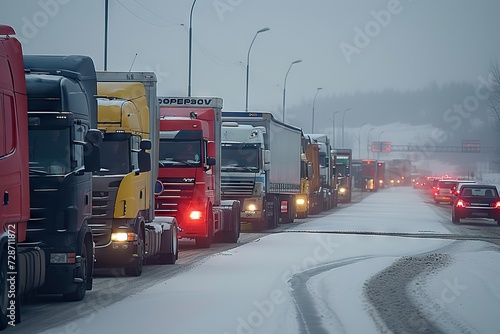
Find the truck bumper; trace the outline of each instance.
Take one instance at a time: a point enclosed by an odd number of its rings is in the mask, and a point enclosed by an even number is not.
[[[76,272],[77,274],[77,265],[73,264],[49,264],[46,269],[45,284],[37,291],[41,294],[65,294],[74,292],[76,290],[77,286],[75,282]]]
[[[121,267],[126,265],[132,263],[137,256],[138,242],[111,242],[106,246],[97,246],[95,249],[95,256],[96,260],[95,265],[96,268],[111,267]]]

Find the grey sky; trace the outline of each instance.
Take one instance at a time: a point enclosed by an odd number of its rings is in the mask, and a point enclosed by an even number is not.
[[[500,0],[469,1],[465,0],[366,0],[352,1],[314,0],[197,0],[193,14],[192,96],[219,96],[223,98],[225,109],[243,110],[245,106],[245,71],[247,52],[253,37],[259,29],[269,26],[270,30],[258,35],[252,48],[250,58],[249,107],[253,109],[281,111],[284,77],[291,62],[301,58],[302,63],[294,65],[289,74],[286,88],[287,108],[313,98],[317,87],[323,88],[319,96],[390,88],[401,89],[418,89],[434,81],[441,83],[460,81],[476,82],[478,76],[487,74],[491,62],[500,57],[500,46],[497,35],[500,30]],[[110,5],[108,70],[129,71],[136,53],[137,57],[132,67],[133,71],[153,70],[159,77],[159,94],[186,96],[188,75],[188,31],[191,0],[109,0]],[[98,69],[103,70],[104,0],[3,0],[0,22],[12,25],[22,39],[25,53],[62,54],[79,53],[91,55]]]

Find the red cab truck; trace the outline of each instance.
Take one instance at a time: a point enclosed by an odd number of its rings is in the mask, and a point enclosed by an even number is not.
[[[172,216],[176,218],[180,228],[179,237],[195,240],[198,248],[208,248],[216,238],[224,242],[236,243],[240,233],[240,202],[236,200],[221,200],[221,122],[222,99],[215,97],[159,97],[160,112],[159,153],[159,163],[158,176],[161,186],[155,197],[155,215],[160,216]]]

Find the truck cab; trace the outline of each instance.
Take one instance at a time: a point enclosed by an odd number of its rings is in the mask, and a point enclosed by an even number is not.
[[[94,266],[94,249],[91,230],[87,223],[91,215],[92,173],[100,168],[100,150],[98,146],[102,140],[102,133],[96,129],[97,107],[96,96],[96,79],[93,61],[88,56],[38,56],[24,56],[28,102],[28,146],[30,181],[30,217],[25,241],[19,245],[26,248],[38,246],[45,251],[47,261],[45,283],[37,292],[51,294],[63,294],[68,300],[82,300],[86,291],[92,289],[92,274]]]

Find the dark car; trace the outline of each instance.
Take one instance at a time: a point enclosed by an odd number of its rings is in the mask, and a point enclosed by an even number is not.
[[[452,222],[456,224],[460,223],[460,220],[466,218],[485,218],[494,219],[500,226],[500,198],[497,189],[495,185],[485,185],[471,184],[469,185],[463,185],[459,194],[455,200],[452,210]]]
[[[437,185],[434,190],[434,194],[433,197],[436,204],[443,202],[451,203],[452,197],[452,188],[456,187],[457,183],[459,182],[458,180],[446,179],[442,179],[437,182]]]

